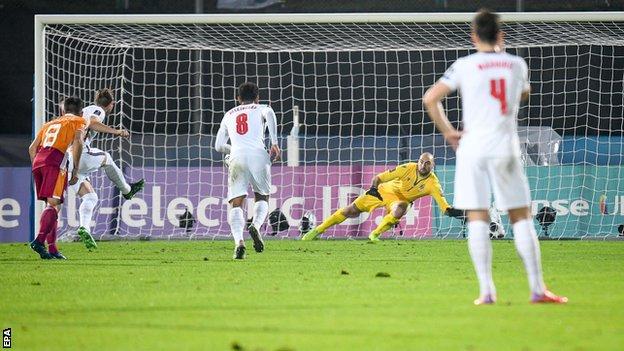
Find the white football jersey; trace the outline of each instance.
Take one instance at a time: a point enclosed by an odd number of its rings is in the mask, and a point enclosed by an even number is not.
[[[446,71],[440,81],[453,90],[458,90],[461,98],[463,129],[464,133],[459,143],[458,154],[464,153],[488,157],[511,156],[520,156],[520,148],[517,131],[517,115],[521,100],[521,94],[530,88],[528,78],[528,68],[526,62],[520,57],[501,52],[478,52],[459,59]]]
[[[234,155],[241,153],[266,150],[264,142],[265,130],[268,127],[271,144],[277,144],[277,126],[275,113],[270,106],[259,104],[244,104],[231,109],[223,117],[217,136],[215,144],[215,148],[221,152],[228,138],[231,139],[231,149],[230,153]]]
[[[84,107],[82,111],[82,117],[89,123],[92,117],[103,123],[104,119],[105,119],[106,115],[105,111],[100,107],[96,105],[89,105],[91,106]],[[90,143],[97,133],[97,132],[89,129],[86,138],[84,142],[85,146],[90,146]]]

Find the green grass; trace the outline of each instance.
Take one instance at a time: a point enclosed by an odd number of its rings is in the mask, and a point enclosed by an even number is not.
[[[546,282],[551,290],[569,296],[570,304],[563,306],[528,304],[528,289],[524,272],[511,241],[494,242],[494,271],[500,302],[494,306],[473,306],[472,301],[477,295],[477,284],[464,241],[386,241],[374,246],[361,241],[269,241],[263,254],[249,252],[246,261],[232,261],[231,241],[195,242],[101,242],[98,250],[89,253],[81,244],[61,244],[68,261],[42,261],[24,244],[0,245],[0,327],[12,327],[13,349],[21,350],[289,350],[616,350],[624,346],[624,242],[541,242]],[[390,277],[375,277],[378,272],[390,273]]]

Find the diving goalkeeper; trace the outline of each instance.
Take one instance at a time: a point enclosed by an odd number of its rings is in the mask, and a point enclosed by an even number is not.
[[[432,196],[443,213],[451,217],[462,217],[464,212],[450,206],[444,197],[440,183],[433,171],[434,165],[433,155],[429,153],[423,153],[417,163],[411,162],[400,165],[393,169],[379,174],[373,178],[371,187],[366,193],[361,195],[348,206],[338,210],[318,226],[311,230],[303,236],[301,240],[312,240],[332,226],[339,224],[349,218],[356,218],[363,212],[370,212],[382,206],[386,208],[386,214],[376,229],[371,232],[368,238],[373,242],[378,242],[381,234],[397,224],[406,213],[410,205],[414,200],[426,196]]]

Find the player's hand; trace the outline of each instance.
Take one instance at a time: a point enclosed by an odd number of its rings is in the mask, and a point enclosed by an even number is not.
[[[457,150],[459,144],[459,140],[460,140],[462,136],[462,132],[461,132],[457,130],[453,129],[443,134],[444,137],[446,141],[453,149],[453,150]]]
[[[450,217],[461,219],[463,217],[465,217],[465,211],[458,209],[453,208],[455,207],[450,207],[446,210],[445,214]]]
[[[75,172],[72,172],[71,175],[71,179],[69,181],[69,185],[73,185],[77,183],[78,179],[77,174],[76,176]]]
[[[121,129],[118,130],[118,134],[117,135],[123,138],[129,138],[130,134],[126,129],[121,128]]]
[[[373,196],[377,198],[381,201],[383,201],[383,199],[380,193],[379,192],[377,187],[371,186],[369,190],[364,194],[368,195]]]
[[[280,160],[281,158],[281,151],[278,145],[275,144],[271,146],[269,153],[271,161],[271,162],[275,162]]]

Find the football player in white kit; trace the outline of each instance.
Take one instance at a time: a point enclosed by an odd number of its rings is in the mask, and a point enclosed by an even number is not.
[[[270,169],[272,161],[280,160],[281,151],[277,143],[277,125],[275,113],[270,106],[259,104],[258,86],[254,83],[246,82],[239,86],[237,99],[239,106],[231,109],[223,117],[217,135],[215,143],[215,150],[229,155],[228,188],[227,199],[231,206],[228,216],[228,220],[235,243],[234,259],[243,259],[245,255],[245,245],[243,237],[243,230],[246,222],[242,207],[243,202],[247,195],[248,186],[251,185],[255,198],[252,223],[247,227],[254,244],[255,252],[261,252],[265,249],[259,229],[266,219],[268,212],[268,200],[271,186]],[[271,147],[268,154],[264,143],[265,131],[268,128]],[[232,140],[231,145],[227,144],[228,139]]]
[[[82,200],[79,209],[79,218],[80,226],[77,233],[87,248],[96,248],[97,246],[91,234],[90,226],[93,212],[98,200],[98,196],[90,182],[89,174],[102,168],[111,182],[121,191],[125,199],[130,199],[145,186],[143,179],[131,184],[127,183],[122,172],[113,160],[109,153],[91,146],[90,143],[97,132],[105,133],[127,138],[129,137],[129,132],[123,128],[115,129],[103,124],[106,115],[112,111],[115,103],[111,89],[101,89],[96,93],[95,104],[83,108],[82,117],[90,122],[81,157],[79,168],[77,174],[78,180],[75,184],[70,186]]]
[[[529,186],[520,160],[520,146],[517,131],[517,114],[521,100],[527,99],[530,92],[527,63],[520,57],[502,52],[503,38],[498,15],[482,9],[472,21],[472,39],[477,52],[457,60],[445,73],[441,79],[428,90],[423,98],[428,114],[447,141],[456,150],[457,158],[455,174],[455,193],[454,204],[457,208],[467,210],[469,251],[476,270],[481,293],[475,304],[493,304],[496,300],[496,292],[492,276],[492,245],[488,236],[489,209],[492,192],[498,209],[507,211],[513,227],[515,244],[527,272],[533,303],[566,303],[568,299],[549,292],[543,282],[539,242],[531,219]],[[440,101],[454,90],[459,90],[462,104],[463,132],[458,131],[450,124]]]

